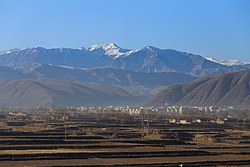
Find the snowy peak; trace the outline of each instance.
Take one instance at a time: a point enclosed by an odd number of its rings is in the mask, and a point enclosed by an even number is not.
[[[144,49],[154,51],[159,49],[153,46],[149,45],[150,46],[147,46],[141,49]]]
[[[244,62],[237,60],[220,60],[212,58],[206,58],[206,59],[211,61],[217,63],[228,66],[241,65],[250,64],[250,62]]]
[[[101,49],[99,48],[106,50],[115,49],[119,49],[121,48],[116,45],[117,44],[111,43],[106,43],[108,44],[94,45],[93,45],[88,48],[87,49],[87,50],[92,51],[97,49]]]
[[[115,44],[113,43],[107,43],[109,44],[93,45],[86,49],[89,51],[94,52],[96,52],[98,54],[104,54],[110,56],[115,56],[120,55],[129,51],[131,50],[121,48]]]

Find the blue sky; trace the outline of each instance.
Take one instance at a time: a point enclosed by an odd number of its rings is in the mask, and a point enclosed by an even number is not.
[[[246,61],[250,61],[250,0],[0,0],[0,50],[4,50],[12,48],[35,47],[40,46],[48,48],[61,47],[70,47],[74,48],[83,47],[87,47],[94,44],[108,43],[113,42],[124,48],[134,49],[143,47],[147,45],[152,45],[161,48],[169,48],[201,55],[205,57],[212,57],[220,59],[237,59]]]

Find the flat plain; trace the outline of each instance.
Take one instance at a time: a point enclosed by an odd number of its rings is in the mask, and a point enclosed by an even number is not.
[[[182,124],[174,124],[167,122],[165,118],[161,117],[153,117],[145,119],[139,116],[133,116],[129,115],[122,117],[116,117],[103,114],[84,114],[77,118],[69,117],[66,122],[58,119],[44,119],[50,115],[37,116],[34,120],[25,118],[19,119],[7,116],[1,118],[0,127],[0,166],[239,166],[241,165],[246,166],[250,165],[250,126],[246,123],[238,122],[238,127],[236,122],[228,120],[223,124],[216,124],[205,120],[200,123]]]

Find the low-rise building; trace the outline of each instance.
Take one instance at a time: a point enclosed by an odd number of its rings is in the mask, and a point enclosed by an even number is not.
[[[182,119],[178,122],[181,124],[191,124],[191,122],[186,121],[188,120]]]

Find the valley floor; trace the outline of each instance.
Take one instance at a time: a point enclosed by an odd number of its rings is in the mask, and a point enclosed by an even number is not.
[[[185,125],[179,124],[171,124],[162,119],[152,119],[147,126],[143,126],[143,122],[139,119],[125,119],[119,120],[112,117],[104,118],[97,118],[93,116],[87,116],[82,118],[68,120],[68,122],[39,120],[34,121],[20,120],[12,120],[2,119],[0,125],[0,166],[6,167],[7,166],[215,166],[250,166],[250,130],[248,125],[244,127],[226,123],[221,125],[208,122],[197,124],[189,124]]]

